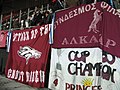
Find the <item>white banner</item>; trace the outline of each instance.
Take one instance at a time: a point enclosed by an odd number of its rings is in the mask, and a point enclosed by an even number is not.
[[[49,88],[53,90],[120,90],[120,59],[106,52],[103,52],[101,49],[97,48],[68,48],[56,49],[52,48],[51,61],[50,73],[49,78]]]

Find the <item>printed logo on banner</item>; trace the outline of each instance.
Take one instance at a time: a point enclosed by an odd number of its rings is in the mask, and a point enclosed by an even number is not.
[[[40,52],[36,50],[35,49],[30,47],[31,46],[23,46],[25,47],[20,46],[20,50],[18,50],[18,54],[21,58],[22,57],[26,59],[26,64],[28,64],[29,59],[32,58],[39,59],[41,56],[42,52]]]
[[[89,32],[93,30],[94,33],[98,33],[100,31],[98,30],[97,29],[97,24],[101,19],[102,21],[102,16],[101,16],[103,12],[99,12],[101,11],[97,9],[98,10],[95,10],[93,18],[94,16],[94,18],[91,23],[89,27],[88,33]]]
[[[94,79],[90,78],[86,78],[82,80],[82,84],[85,86],[90,86],[88,87],[92,86],[93,82]]]

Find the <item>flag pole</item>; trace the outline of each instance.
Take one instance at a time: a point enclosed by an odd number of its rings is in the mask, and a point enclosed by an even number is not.
[[[57,1],[60,3],[61,7],[63,7],[64,9],[64,7],[60,0]]]
[[[29,26],[29,21],[28,21],[30,14],[29,16],[30,12],[30,7],[29,9],[28,7],[27,18],[25,22],[26,27],[28,28]]]
[[[0,30],[2,30],[2,21],[3,15],[1,13],[0,22]]]
[[[47,12],[49,9],[49,4],[47,4]]]
[[[10,23],[9,30],[7,34],[7,52],[11,51],[10,50],[11,36],[12,38],[11,31],[12,19],[12,13],[11,11],[10,19]]]
[[[29,17],[30,12],[30,8],[28,8],[27,17]]]
[[[66,7],[66,0],[64,0],[63,5],[64,3],[64,10]]]
[[[94,0],[94,3],[97,3],[97,0]]]
[[[19,24],[21,21],[21,16],[22,10],[20,10],[19,15]]]
[[[113,0],[110,0],[110,3],[113,8]]]
[[[12,13],[11,11],[10,20],[9,31],[11,30],[12,26]]]

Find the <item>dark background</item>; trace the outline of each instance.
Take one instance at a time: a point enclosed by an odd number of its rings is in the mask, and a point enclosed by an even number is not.
[[[46,4],[51,2],[51,0],[0,0],[0,12],[1,14],[10,13],[11,11],[15,11],[27,8],[38,6],[40,7],[42,5],[46,5]]]

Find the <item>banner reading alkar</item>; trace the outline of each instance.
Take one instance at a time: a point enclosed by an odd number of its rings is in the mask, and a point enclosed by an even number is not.
[[[120,25],[120,13],[115,9],[105,2],[99,2],[95,3],[87,4],[71,8],[56,12],[56,17],[54,35],[54,42],[52,46],[54,48],[73,48],[92,47],[100,47],[101,49],[106,51],[116,56],[120,57],[120,52],[119,54],[120,48],[120,40],[119,42],[120,34],[119,36],[120,30],[119,31]]]
[[[29,85],[33,87],[38,87],[36,88],[44,87],[45,81],[46,65],[48,57],[48,54],[50,46],[48,42],[49,38],[49,30],[50,26],[51,25],[47,24],[42,26],[37,26],[32,28],[21,30],[16,30],[12,31],[12,40],[11,44],[10,51],[7,62],[5,72],[6,77],[10,79],[12,79],[19,82]]]

